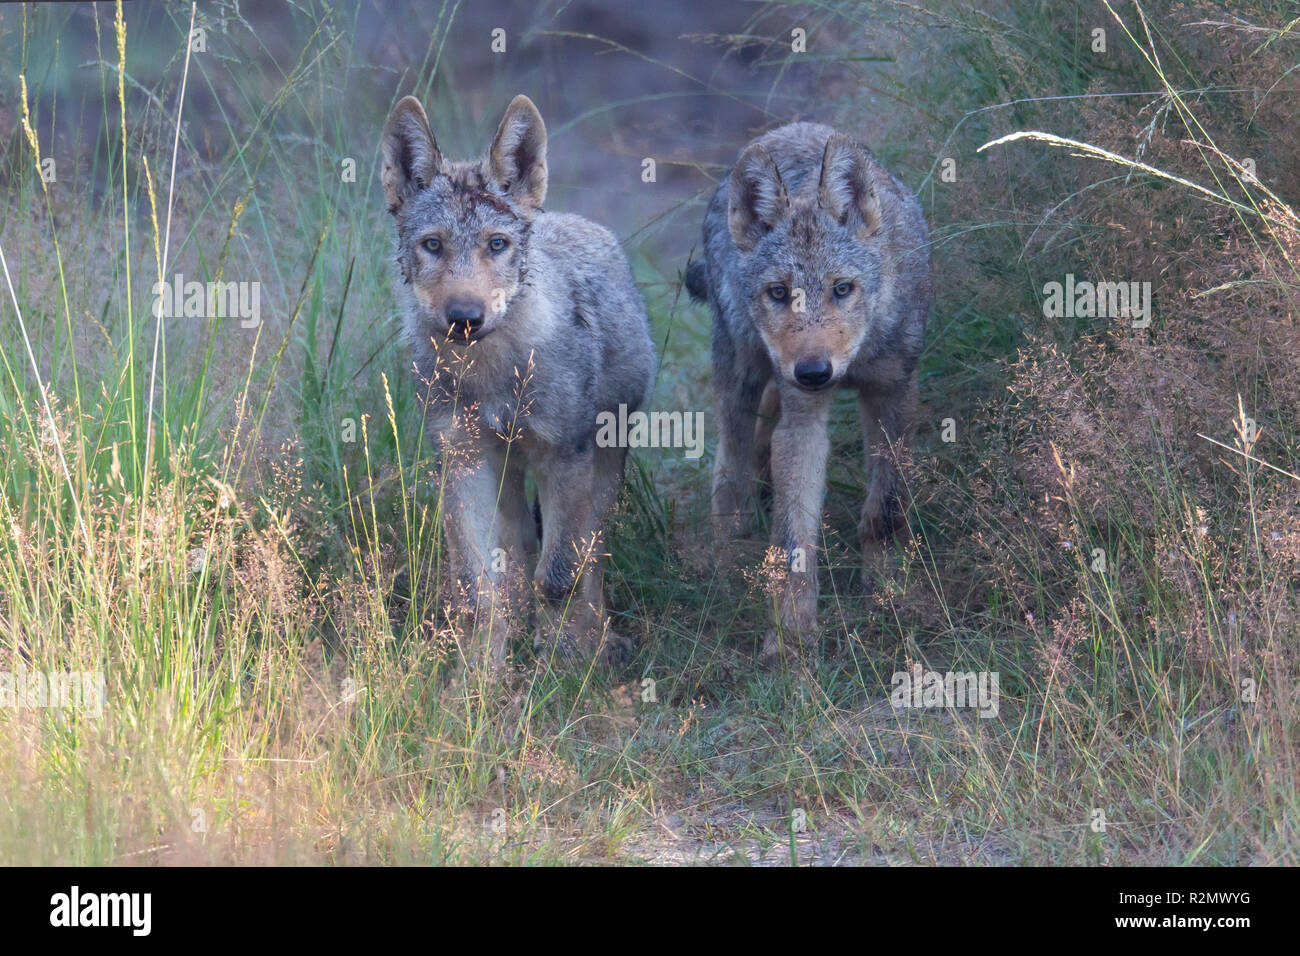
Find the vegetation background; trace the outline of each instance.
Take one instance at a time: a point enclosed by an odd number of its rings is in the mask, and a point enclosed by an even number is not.
[[[736,3],[201,2],[202,50],[187,49],[190,4],[22,4],[0,7],[0,294],[0,670],[104,671],[108,692],[102,717],[48,708],[0,708],[0,863],[810,863],[1295,864],[1299,856],[1300,365],[1299,5],[1292,1]],[[484,148],[506,103],[521,90],[538,102],[551,134],[549,208],[587,213],[619,232],[646,296],[662,358],[654,408],[709,411],[709,316],[679,288],[711,187],[752,134],[797,118],[828,121],[856,135],[921,196],[932,226],[936,304],[922,370],[922,420],[911,467],[914,541],[865,586],[851,542],[864,481],[854,402],[838,403],[825,528],[824,652],[804,669],[761,671],[752,660],[771,602],[756,540],[736,574],[721,574],[707,529],[708,455],[697,463],[672,450],[637,452],[610,542],[612,600],[641,651],[625,671],[558,671],[524,653],[501,687],[452,682],[452,629],[441,614],[437,491],[396,321],[376,147],[389,106],[408,91],[424,100],[444,151],[466,157]],[[1001,673],[1000,714],[891,708],[890,675],[910,665]],[[1153,283],[1154,322],[1145,330],[1112,319],[1044,317],[1042,287],[1065,276]],[[262,323],[153,318],[150,287],[178,272],[191,279],[261,282]]]

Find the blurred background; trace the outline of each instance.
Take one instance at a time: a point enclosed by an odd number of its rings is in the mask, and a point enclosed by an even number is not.
[[[797,119],[833,118],[849,78],[871,75],[858,65],[894,60],[885,31],[852,38],[858,53],[850,64],[835,56],[849,39],[827,11],[811,8],[775,9],[746,0],[640,2],[362,2],[352,4],[308,5],[261,2],[199,5],[198,26],[207,32],[207,55],[197,57],[184,111],[179,175],[224,162],[255,117],[291,160],[355,156],[369,174],[386,114],[399,97],[411,92],[425,102],[441,146],[450,155],[465,158],[483,152],[507,103],[519,91],[531,96],[546,120],[550,137],[551,207],[599,218],[627,239],[651,238],[664,256],[684,253],[698,236],[699,222],[676,220],[756,132]],[[100,97],[103,80],[96,58],[114,59],[111,4],[70,4],[38,15],[17,5],[0,10],[0,24],[32,85],[35,127],[50,153],[85,163],[85,148],[108,135]],[[189,6],[180,3],[128,4],[129,134],[169,133]],[[10,138],[17,132],[16,91],[7,89],[0,117]],[[791,31],[811,32],[811,53],[791,57]],[[295,84],[287,97],[277,100],[295,71],[311,70],[311,82]],[[856,132],[869,142],[879,131],[867,110]],[[657,182],[642,182],[642,160],[656,160]],[[25,44],[14,43],[24,23],[36,30]],[[377,178],[367,175],[361,189],[376,189]]]

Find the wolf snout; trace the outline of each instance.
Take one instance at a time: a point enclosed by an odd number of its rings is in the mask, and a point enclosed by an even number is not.
[[[794,377],[796,382],[800,387],[813,391],[819,390],[826,387],[831,382],[833,375],[833,365],[829,360],[818,357],[806,357],[799,360],[794,367]]]
[[[449,332],[454,336],[463,336],[467,338],[477,333],[485,322],[485,305],[482,301],[473,299],[455,299],[448,302],[445,311]]]

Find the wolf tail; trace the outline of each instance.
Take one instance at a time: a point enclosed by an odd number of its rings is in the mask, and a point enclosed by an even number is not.
[[[701,258],[688,263],[685,275],[685,287],[691,297],[700,302],[708,302],[708,271],[705,263]]]

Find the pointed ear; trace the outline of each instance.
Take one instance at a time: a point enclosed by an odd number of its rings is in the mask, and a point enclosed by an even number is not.
[[[528,97],[521,94],[512,100],[501,121],[489,153],[489,163],[492,176],[509,197],[527,209],[539,209],[545,199],[548,175],[546,158],[547,148],[547,136],[545,126],[538,110]]]
[[[382,138],[382,180],[390,212],[395,214],[405,201],[427,186],[439,172],[442,165],[442,158],[423,107],[414,97],[406,96],[396,104],[389,117]]]
[[[774,159],[765,147],[753,143],[743,151],[730,175],[729,214],[728,221],[732,238],[740,250],[748,251],[789,212],[789,200],[786,188]]]
[[[881,224],[881,212],[869,161],[863,152],[852,140],[840,133],[835,133],[828,139],[823,155],[819,186],[819,205],[843,225],[853,226],[861,238],[867,238],[878,230]]]

